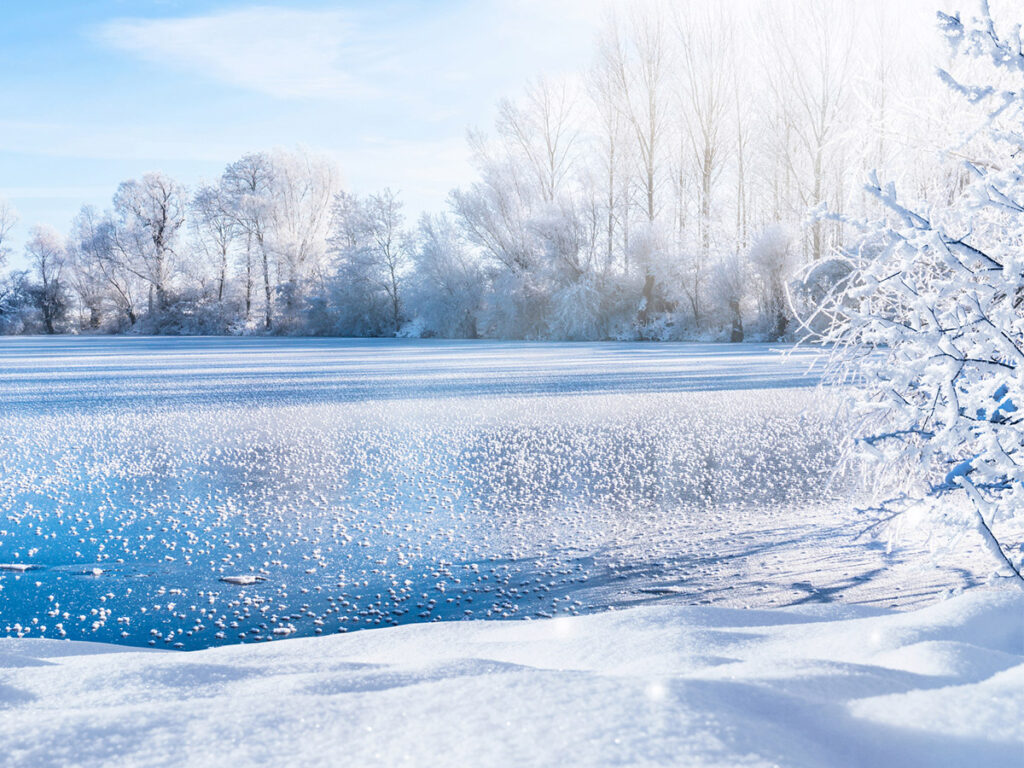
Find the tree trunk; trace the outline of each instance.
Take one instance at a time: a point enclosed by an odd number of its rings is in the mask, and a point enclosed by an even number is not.
[[[218,303],[223,302],[224,285],[225,287],[227,264],[227,251],[222,249],[218,289]]]
[[[733,343],[738,343],[744,341],[744,334],[740,302],[734,299],[729,302],[729,307],[733,316],[730,340]]]
[[[655,278],[653,274],[648,273],[645,278],[645,281],[642,293],[643,304],[638,314],[638,323],[642,326],[647,326],[649,322],[651,306],[653,299],[653,291],[655,283]]]
[[[265,328],[269,330],[272,325],[272,296],[269,266],[269,259],[265,247],[261,248],[262,256],[262,269],[264,281],[265,297]]]

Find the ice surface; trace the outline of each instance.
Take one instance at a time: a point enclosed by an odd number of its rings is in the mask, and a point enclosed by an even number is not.
[[[763,611],[663,605],[532,622],[445,622],[267,644],[223,647],[183,654],[141,650],[98,654],[96,644],[0,638],[0,741],[4,766],[31,768],[68,765],[451,765],[494,766],[549,765],[779,766],[818,768],[861,766],[1017,766],[1024,748],[1024,593],[977,589],[945,602],[905,613],[832,605]]]
[[[969,557],[934,569],[912,551],[891,552],[853,535],[847,479],[833,476],[841,425],[807,373],[808,354],[787,359],[773,347],[684,344],[548,344],[284,339],[24,338],[0,338],[0,562],[38,565],[27,573],[0,571],[0,633],[185,648],[443,619],[546,617],[659,601],[758,607],[836,601],[911,606],[975,581]]]

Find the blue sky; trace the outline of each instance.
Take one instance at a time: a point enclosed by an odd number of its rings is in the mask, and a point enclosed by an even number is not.
[[[9,199],[22,217],[12,243],[17,248],[34,222],[64,229],[83,202],[105,207],[119,182],[151,170],[164,170],[187,184],[216,176],[227,162],[247,151],[301,145],[335,156],[351,189],[362,193],[388,185],[401,190],[411,212],[442,207],[449,189],[471,177],[464,137],[467,126],[489,127],[497,98],[514,94],[528,78],[542,72],[574,71],[587,63],[600,17],[599,0],[460,0],[373,2],[246,3],[179,0],[109,0],[85,3],[71,0],[7,0],[0,37],[0,195]]]

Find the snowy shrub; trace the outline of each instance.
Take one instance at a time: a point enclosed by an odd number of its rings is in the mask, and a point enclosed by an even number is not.
[[[347,336],[395,336],[405,320],[404,298],[412,244],[410,236],[403,228],[402,206],[396,194],[389,189],[364,199],[345,193],[336,194],[332,210],[330,249],[334,263],[334,271],[327,281],[322,299],[329,303],[336,314],[334,333]]]
[[[527,339],[534,340],[546,338],[550,296],[550,290],[546,281],[529,272],[513,272],[499,270],[492,273],[490,281],[492,288],[485,297],[479,315],[479,322],[482,333],[486,337],[504,339]]]
[[[434,335],[430,331],[426,329],[424,321],[418,317],[403,324],[395,334],[397,338],[417,339],[422,338],[430,338]]]
[[[13,271],[0,280],[0,335],[33,333],[41,331],[41,323],[32,293],[32,286],[29,280],[27,271]]]
[[[755,278],[758,305],[764,326],[764,335],[771,340],[777,340],[785,335],[790,323],[789,304],[786,297],[786,287],[796,261],[792,233],[776,223],[766,228],[754,242],[750,250],[749,257],[752,273]]]
[[[468,248],[457,226],[446,216],[431,216],[424,214],[419,221],[419,246],[414,254],[415,270],[411,278],[410,303],[416,308],[418,335],[427,336],[476,338],[477,334],[476,314],[480,307],[485,286],[485,281],[478,261]]]
[[[325,327],[324,334],[350,336],[388,336],[394,334],[392,323],[392,304],[389,297],[372,275],[355,263],[351,262],[344,266],[330,283],[327,296],[318,300],[318,306],[329,307],[326,311],[331,320],[329,329]]]
[[[233,318],[237,316],[237,307],[230,303],[222,302],[198,293],[187,292],[177,295],[168,295],[164,309],[155,309],[142,316],[133,327],[133,332],[157,335],[223,335],[231,332]]]
[[[307,334],[315,336],[330,336],[336,332],[336,317],[328,295],[320,293],[316,293],[306,299],[303,325]]]
[[[887,210],[889,220],[865,226],[861,247],[849,257],[852,270],[844,289],[825,304],[832,323],[822,338],[837,345],[838,373],[850,377],[858,396],[853,407],[859,421],[858,446],[879,464],[882,490],[890,497],[877,508],[889,520],[905,520],[924,517],[955,538],[971,529],[981,536],[1002,572],[1021,582],[1024,496],[1024,259],[1024,65],[1019,28],[1004,37],[984,4],[981,17],[965,23],[957,16],[940,15],[942,27],[954,50],[988,68],[990,85],[964,85],[947,72],[942,76],[960,98],[990,107],[984,130],[1002,149],[1001,164],[988,167],[967,163],[974,180],[950,204],[927,209],[909,206],[899,201],[893,185],[882,187],[874,176],[868,188]]]
[[[587,277],[571,283],[557,290],[552,297],[550,315],[548,321],[548,337],[577,341],[606,338],[604,297],[594,279]]]
[[[714,306],[719,307],[721,316],[717,322],[729,326],[728,339],[732,342],[740,342],[744,340],[743,314],[743,304],[748,285],[748,278],[743,261],[737,253],[730,253],[716,263],[712,276],[711,293],[714,299]]]
[[[827,331],[830,320],[829,314],[818,310],[831,304],[835,292],[845,289],[853,269],[852,260],[845,256],[840,256],[813,263],[800,272],[788,285],[789,303],[783,306],[775,305],[768,318],[771,324],[771,338],[778,338],[795,320],[798,328],[792,332],[799,337],[807,333],[819,334]],[[871,243],[865,241],[861,246],[859,257],[873,260],[869,254]],[[796,317],[790,318],[790,310]]]

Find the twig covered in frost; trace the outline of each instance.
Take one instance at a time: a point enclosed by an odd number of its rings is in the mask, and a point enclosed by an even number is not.
[[[883,185],[873,173],[866,190],[884,206],[886,220],[861,224],[862,238],[847,256],[853,269],[842,289],[826,297],[817,314],[830,320],[826,329],[807,334],[834,347],[831,360],[835,377],[852,385],[859,454],[877,462],[889,499],[873,509],[883,522],[895,521],[910,512],[923,512],[953,539],[968,530],[979,535],[1002,573],[1024,586],[1024,434],[1019,413],[1024,400],[1024,207],[1017,201],[1024,200],[1024,63],[1019,26],[1003,34],[983,2],[980,16],[964,23],[959,16],[940,14],[940,23],[955,52],[987,64],[992,84],[964,85],[947,72],[941,74],[956,95],[986,108],[984,129],[1003,153],[1002,167],[989,169],[971,163],[968,168],[973,181],[947,206],[923,210],[901,201],[893,184]]]

